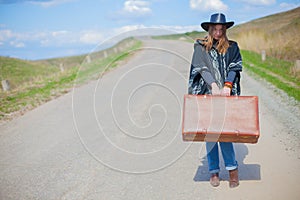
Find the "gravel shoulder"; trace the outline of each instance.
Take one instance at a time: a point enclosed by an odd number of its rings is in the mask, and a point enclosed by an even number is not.
[[[268,114],[273,116],[276,121],[276,124],[282,124],[284,128],[283,129],[272,134],[284,145],[287,152],[292,154],[295,153],[300,159],[300,102],[296,101],[295,99],[290,97],[285,93],[281,90],[275,87],[271,84],[262,79],[253,73],[249,71],[245,70],[247,75],[243,77],[242,81],[242,85],[245,89],[244,95],[250,94],[259,96],[260,103],[260,107],[264,107],[268,113]],[[263,117],[267,114],[262,112],[260,117]]]

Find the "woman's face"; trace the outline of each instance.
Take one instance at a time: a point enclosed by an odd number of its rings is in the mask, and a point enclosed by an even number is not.
[[[215,40],[220,40],[218,39],[222,38],[224,30],[223,32],[223,25],[217,24],[216,26],[215,24],[212,28],[212,35]]]

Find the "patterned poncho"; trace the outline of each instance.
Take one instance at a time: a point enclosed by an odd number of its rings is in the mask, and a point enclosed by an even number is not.
[[[239,48],[236,42],[232,41],[229,42],[230,46],[225,54],[219,54],[214,45],[211,50],[207,52],[201,40],[197,40],[194,45],[194,52],[191,65],[188,89],[188,94],[211,94],[211,86],[207,83],[205,81],[201,74],[205,71],[210,73],[217,84],[219,88],[223,88],[226,79],[229,71],[233,71],[237,73],[234,79],[230,81],[234,83],[233,84],[231,95],[240,95],[240,73],[242,70],[242,59],[240,53]]]

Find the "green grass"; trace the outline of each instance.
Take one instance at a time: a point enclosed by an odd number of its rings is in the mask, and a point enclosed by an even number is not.
[[[142,42],[140,41],[136,41],[133,45],[122,52],[118,53],[114,53],[110,55],[105,59],[98,59],[91,63],[86,63],[81,65],[78,71],[76,79],[76,84],[79,84],[88,80],[102,76],[101,75],[101,74],[117,66],[118,66],[118,62],[122,61],[129,57],[132,54],[128,52],[130,52],[140,48],[142,46]]]
[[[99,77],[103,72],[108,71],[112,68],[116,67],[120,61],[123,61],[132,54],[128,52],[135,52],[134,50],[142,46],[142,42],[131,38],[125,40],[133,41],[132,44],[121,52],[117,53],[109,53],[107,58],[99,58],[94,60],[90,63],[82,63],[85,57],[81,56],[72,57],[46,60],[38,61],[39,62],[27,61],[4,57],[0,57],[1,80],[8,80],[12,86],[10,91],[0,91],[0,120],[10,119],[13,113],[17,113],[23,110],[31,109],[53,98],[55,98],[69,91],[76,84],[83,84],[91,80]],[[67,61],[70,62],[62,73],[57,65],[62,61]],[[120,45],[122,42],[116,45],[116,46]]]
[[[33,82],[35,82],[44,78],[45,77],[49,77],[49,75],[59,72],[59,68],[51,66],[45,65],[40,65],[33,62],[17,59],[14,58],[0,57],[0,79],[3,80],[9,80],[11,85],[12,90],[13,89],[17,89],[19,87],[23,87],[24,83],[29,84]]]
[[[286,92],[290,96],[294,98],[300,102],[300,80],[299,76],[291,74],[291,69],[294,65],[294,62],[291,62],[269,57],[264,61],[261,60],[261,55],[254,52],[244,50],[240,50],[243,58],[243,66],[247,69],[264,79],[271,83],[278,88]]]
[[[0,104],[1,105],[0,112],[0,119],[5,117],[5,115],[11,113],[24,109],[32,108],[42,103],[47,101],[52,98],[60,95],[68,91],[68,87],[69,89],[72,85],[72,81],[76,78],[76,70],[70,70],[69,72],[62,76],[55,78],[47,78],[42,81],[34,83],[31,83],[31,86],[20,90],[16,90],[9,92],[5,92],[1,93]]]

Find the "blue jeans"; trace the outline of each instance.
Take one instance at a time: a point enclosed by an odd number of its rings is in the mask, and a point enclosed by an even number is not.
[[[209,170],[210,173],[217,173],[220,171],[219,162],[219,155],[218,144],[220,144],[222,154],[225,165],[226,170],[233,170],[237,168],[238,166],[238,164],[235,158],[235,154],[232,142],[206,142],[207,160],[208,160]]]

